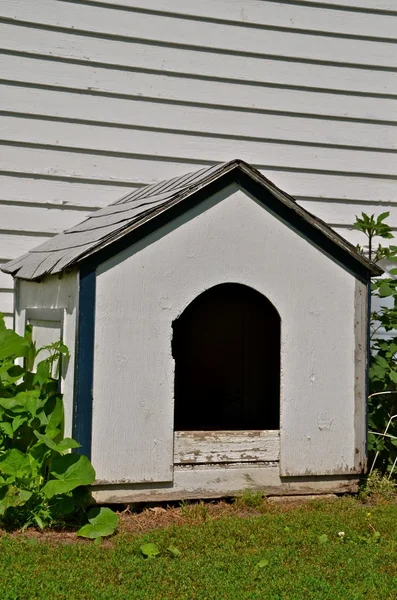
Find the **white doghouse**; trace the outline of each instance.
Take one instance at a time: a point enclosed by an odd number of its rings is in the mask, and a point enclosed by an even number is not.
[[[239,159],[137,190],[2,268],[16,278],[16,328],[20,333],[30,321],[38,344],[62,338],[72,353],[63,373],[66,431],[82,444],[81,451],[90,456],[98,475],[93,494],[99,502],[182,499],[233,495],[246,488],[263,490],[264,494],[321,493],[353,490],[366,464],[366,386],[370,276],[382,272],[320,220],[306,211],[256,170]]]

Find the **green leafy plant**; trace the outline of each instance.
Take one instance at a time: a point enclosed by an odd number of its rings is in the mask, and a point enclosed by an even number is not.
[[[370,260],[376,262],[384,258],[388,258],[396,254],[397,247],[393,246],[384,246],[380,243],[375,244],[375,238],[389,239],[393,239],[392,229],[385,221],[391,213],[385,212],[375,218],[375,214],[370,216],[363,212],[360,217],[356,216],[356,220],[354,224],[354,229],[361,231],[367,238],[367,243],[364,247],[359,244],[358,248],[363,254],[367,255]]]
[[[266,559],[262,559],[257,565],[258,568],[264,568],[268,566],[269,565],[269,561]]]
[[[176,558],[180,557],[182,553],[177,547],[173,546],[169,546],[168,548],[167,546],[167,550],[172,557]]]
[[[0,522],[7,526],[25,528],[32,525],[42,528],[64,520],[72,515],[82,518],[89,496],[86,486],[95,481],[95,471],[87,456],[69,453],[80,446],[75,440],[63,437],[64,418],[62,396],[59,389],[58,378],[59,366],[62,359],[68,357],[68,351],[62,341],[36,350],[30,327],[23,337],[5,327],[4,316],[0,314]],[[102,508],[96,517],[90,515],[86,531],[93,532],[91,528],[112,533],[117,525],[117,516],[110,517]],[[34,372],[33,367],[38,356],[45,349],[46,357],[38,363]],[[15,364],[15,359],[23,359],[23,366]]]
[[[392,277],[384,276],[372,280],[372,293],[373,303],[377,307],[372,311],[370,320],[371,334],[370,340],[371,348],[369,375],[369,430],[375,432],[384,432],[391,417],[397,413],[397,280]],[[366,236],[366,244],[356,246],[359,251],[375,262],[383,260],[390,264],[397,263],[397,246],[393,245],[384,246],[379,240],[385,239],[390,240],[394,237],[391,227],[385,222],[390,212],[384,212],[376,218],[363,213],[356,220],[354,227]],[[397,419],[390,422],[388,432],[389,436],[383,436],[370,433],[368,439],[368,446],[370,454],[370,460],[377,452],[377,467],[384,472],[391,470],[397,451],[397,440],[393,436],[397,437]],[[397,264],[395,268],[388,268],[388,274],[393,276],[397,275]]]
[[[359,496],[361,500],[365,502],[370,501],[389,501],[397,498],[397,488],[395,483],[385,475],[376,470],[375,470],[366,479],[360,491]]]
[[[264,507],[264,501],[265,499],[263,493],[260,491],[255,491],[247,488],[238,496],[234,500],[234,502],[238,508],[244,509],[245,508],[251,508],[259,510]]]
[[[88,519],[89,523],[83,526],[76,534],[79,536],[95,539],[108,536],[113,534],[119,522],[119,518],[109,507],[93,507],[88,514]]]
[[[139,548],[140,552],[145,558],[149,559],[153,559],[161,554],[160,550],[157,544],[150,542],[142,544]],[[167,553],[173,558],[179,558],[183,553],[175,546],[171,545],[166,548]]]
[[[193,502],[181,501],[180,506],[182,515],[186,518],[199,521],[205,521],[208,517],[209,513],[208,508],[204,502],[201,500],[198,502]]]
[[[145,558],[152,559],[159,555],[160,551],[157,545],[153,543],[146,543],[140,546],[140,550],[142,554]]]

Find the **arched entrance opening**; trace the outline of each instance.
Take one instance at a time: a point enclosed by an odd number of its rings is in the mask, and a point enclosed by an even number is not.
[[[215,286],[195,298],[174,323],[172,349],[175,362],[175,431],[279,430],[280,410],[280,353],[281,323],[279,313],[266,297],[249,287],[240,284],[228,283]]]

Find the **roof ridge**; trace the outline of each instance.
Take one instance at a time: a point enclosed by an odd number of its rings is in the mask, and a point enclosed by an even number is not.
[[[150,184],[93,213],[85,220],[50,239],[23,256],[2,265],[1,270],[18,278],[35,280],[47,274],[57,273],[97,253],[131,233],[145,223],[181,203],[187,198],[197,195],[207,187],[209,195],[220,186],[215,182],[225,185],[233,181],[250,193],[249,187],[253,189],[252,194],[262,201],[266,208],[278,214],[283,214],[283,220],[287,222],[292,219],[298,222],[296,229],[301,232],[304,223],[307,238],[312,229],[317,231],[317,237],[322,236],[328,240],[328,246],[334,244],[355,262],[373,275],[379,275],[383,271],[359,253],[355,247],[329,227],[325,222],[313,215],[297,203],[294,198],[279,188],[254,167],[241,159],[237,158],[226,162],[213,164],[198,170],[154,184]]]

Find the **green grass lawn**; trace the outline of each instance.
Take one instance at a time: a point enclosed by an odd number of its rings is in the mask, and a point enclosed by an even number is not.
[[[188,515],[184,524],[155,530],[139,535],[127,532],[125,528],[109,542],[99,546],[86,542],[66,543],[59,541],[43,541],[4,534],[0,539],[0,600],[69,599],[221,600],[271,600],[275,599],[334,600],[397,600],[397,504],[391,504],[368,507],[353,499],[346,498],[332,502],[318,501],[287,509],[279,506],[264,508],[262,512],[243,518],[238,512],[216,520],[202,509],[201,522],[189,523]],[[147,541],[157,544],[161,555],[152,559],[145,559],[138,548]],[[167,549],[171,545],[182,553],[174,558]],[[346,533],[342,541],[338,532]],[[196,522],[201,512],[196,510]]]

